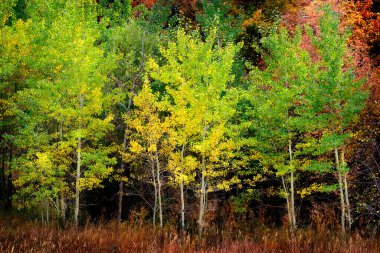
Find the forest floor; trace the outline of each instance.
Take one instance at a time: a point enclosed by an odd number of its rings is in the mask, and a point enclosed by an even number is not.
[[[56,226],[41,225],[41,223],[28,221],[18,218],[2,216],[0,220],[0,252],[74,252],[203,252],[219,252],[223,253],[244,252],[319,252],[323,253],[340,252],[380,252],[380,238],[363,238],[357,232],[345,239],[332,232],[322,232],[318,233],[310,229],[299,230],[292,239],[285,229],[263,229],[250,235],[244,236],[238,240],[228,238],[228,233],[224,233],[223,238],[206,235],[201,245],[196,239],[188,236],[181,241],[174,230],[169,229],[161,236],[156,236],[152,228],[146,225],[129,225],[125,223],[119,227],[115,221],[103,224],[89,224],[79,229],[71,228],[60,229]]]

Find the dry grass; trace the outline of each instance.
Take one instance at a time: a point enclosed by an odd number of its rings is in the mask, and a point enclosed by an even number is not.
[[[124,224],[120,226],[113,222],[105,224],[88,225],[80,229],[71,228],[59,229],[53,226],[43,226],[39,224],[22,220],[18,218],[9,218],[2,217],[0,224],[0,252],[127,252],[219,252],[223,253],[244,252],[340,252],[380,252],[380,239],[365,239],[356,234],[345,240],[333,233],[321,232],[317,234],[310,229],[298,231],[292,240],[285,230],[265,229],[245,236],[240,240],[232,240],[228,234],[224,234],[222,238],[212,238],[208,235],[201,246],[195,239],[188,236],[181,243],[175,231],[169,228],[160,236],[156,236],[152,227],[146,225],[142,226]]]

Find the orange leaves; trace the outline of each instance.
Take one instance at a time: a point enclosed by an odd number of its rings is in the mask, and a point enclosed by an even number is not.
[[[156,0],[136,0],[132,1],[132,7],[135,7],[141,4],[141,5],[145,5],[149,10],[156,2]]]
[[[372,43],[379,41],[380,33],[380,25],[379,27],[380,19],[380,14],[372,12],[371,7],[372,9],[373,1],[371,0],[365,0],[361,1],[352,1],[344,2],[343,5],[344,15],[343,19],[346,25],[353,26],[353,34],[350,40],[359,40],[367,44]]]

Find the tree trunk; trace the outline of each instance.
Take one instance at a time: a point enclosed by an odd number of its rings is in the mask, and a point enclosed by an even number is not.
[[[81,135],[79,135],[77,142],[77,163],[76,176],[75,195],[75,204],[74,221],[76,226],[78,226],[78,222],[80,205],[80,189],[79,184],[81,176],[81,154],[82,142]],[[81,95],[80,95],[79,99],[80,105],[80,110],[82,110],[83,106],[83,99]]]
[[[183,237],[185,234],[185,209],[184,192],[184,183],[182,178],[181,177],[180,184],[180,189],[181,207],[181,233]],[[181,156],[181,176],[183,176],[184,170],[183,171],[184,150],[185,144],[182,145]]]
[[[336,147],[335,149],[336,166],[338,175],[339,190],[340,194],[341,212],[341,225],[342,233],[345,234],[345,204],[343,188],[342,181],[342,177],[340,168],[339,161],[338,149]]]
[[[77,161],[76,180],[76,186],[75,191],[76,189],[75,196],[75,212],[74,217],[75,225],[78,226],[79,209],[80,201],[80,192],[79,183],[81,175],[81,147],[82,143],[81,141],[81,137],[78,137],[77,150]]]
[[[158,196],[159,214],[160,224],[161,230],[163,227],[163,222],[162,205],[161,187],[161,186],[160,171],[160,166],[158,154],[158,149],[156,145],[156,166],[157,172],[156,171],[157,178],[158,192]]]
[[[58,193],[57,202],[57,207],[59,214],[60,219],[61,219],[63,224],[65,223],[66,219],[66,207],[65,198],[63,195],[63,193],[60,194],[62,194],[60,198]],[[61,120],[59,124],[59,139],[61,143],[63,140],[63,120]]]
[[[203,154],[202,156],[202,165],[201,184],[201,190],[200,199],[199,218],[198,220],[199,226],[198,234],[200,241],[202,237],[203,219],[204,210],[205,200],[205,162],[205,158]]]
[[[295,212],[294,187],[294,180],[293,163],[292,144],[291,140],[289,140],[289,149],[290,167],[291,165],[290,172],[290,176],[291,174],[290,181],[291,185],[290,192],[291,194],[290,199],[291,215],[292,219],[291,221],[292,227],[292,231],[295,231],[296,229],[296,221]]]
[[[121,224],[122,218],[122,207],[123,201],[124,187],[124,183],[121,179],[119,182],[118,203],[118,208],[117,219],[119,224]],[[124,169],[124,166],[121,166],[121,169]]]
[[[292,223],[292,218],[290,205],[289,194],[285,181],[284,177],[282,176],[281,176],[283,188],[285,192],[286,196],[287,208],[288,220],[290,228]]]
[[[200,241],[202,239],[203,219],[204,212],[205,206],[205,191],[206,193],[205,184],[205,174],[206,170],[205,166],[205,151],[203,151],[202,156],[202,164],[201,181],[201,185],[200,202],[199,213],[198,224],[199,224],[198,231],[198,235]],[[203,132],[203,141],[205,140],[206,130],[206,126],[204,123]]]
[[[155,172],[154,163],[153,155],[151,154],[150,153],[151,163],[151,169],[153,181],[154,191],[154,200],[153,217],[153,225],[155,229],[156,223],[156,219],[157,201],[157,188]]]
[[[347,213],[348,227],[351,228],[352,221],[351,217],[350,206],[349,198],[348,187],[347,176],[347,172],[345,171],[343,175],[344,176],[343,183],[344,183],[345,195],[346,207]],[[344,148],[341,153],[341,165],[344,166],[346,165],[345,159],[345,155]]]

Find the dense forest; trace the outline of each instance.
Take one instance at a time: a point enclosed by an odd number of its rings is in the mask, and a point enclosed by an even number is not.
[[[1,0],[0,8],[0,252],[327,252],[380,252],[380,2],[371,0],[323,1],[301,0],[264,0],[252,1],[230,0]]]

